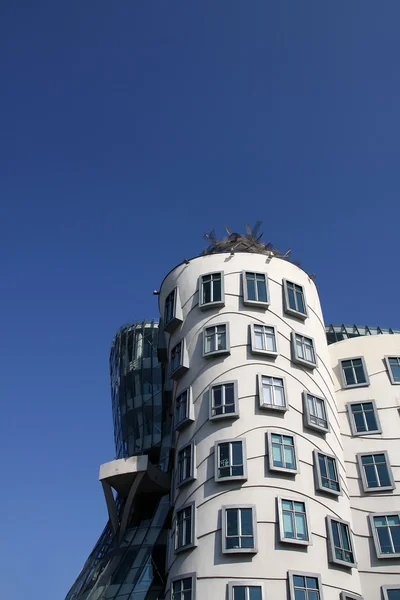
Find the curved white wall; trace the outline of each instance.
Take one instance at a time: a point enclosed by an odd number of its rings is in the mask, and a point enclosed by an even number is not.
[[[365,600],[381,599],[381,585],[400,585],[400,560],[388,558],[378,559],[373,542],[368,517],[369,513],[400,511],[400,438],[399,434],[400,422],[400,385],[392,385],[384,361],[385,355],[400,356],[400,335],[374,335],[354,338],[333,344],[329,347],[331,358],[344,450],[358,564],[362,587]],[[362,487],[356,459],[356,453],[387,451],[396,487],[393,491],[365,493]],[[352,436],[346,404],[350,402],[366,401],[375,400],[382,433],[368,434],[360,436]],[[363,356],[370,382],[369,386],[346,389],[342,389],[339,360]]]
[[[196,450],[196,479],[188,485],[172,491],[172,500],[176,509],[188,502],[195,501],[197,547],[175,555],[172,548],[169,559],[169,578],[196,572],[197,599],[227,599],[227,583],[236,579],[252,579],[265,581],[266,598],[287,598],[287,570],[294,570],[319,573],[322,579],[324,600],[338,600],[341,590],[361,594],[357,570],[328,564],[325,516],[329,515],[351,522],[348,484],[346,480],[339,418],[335,402],[334,383],[321,308],[315,286],[304,271],[289,262],[256,254],[238,253],[209,255],[196,258],[173,269],[165,279],[160,290],[160,305],[162,312],[166,296],[178,286],[183,313],[183,324],[168,337],[168,352],[180,339],[185,338],[189,361],[189,369],[174,386],[174,397],[187,387],[192,386],[195,420],[189,427],[177,434],[176,450],[194,439]],[[257,512],[258,552],[253,555],[224,555],[221,551],[221,505],[255,504]],[[276,496],[305,498],[308,504],[312,545],[304,547],[278,542]],[[248,478],[245,482],[215,483],[214,478],[214,441],[239,437],[246,438]],[[267,468],[265,436],[268,430],[296,435],[300,472],[295,476],[269,472]],[[239,416],[236,420],[209,421],[208,386],[213,383],[238,380]],[[315,448],[337,456],[343,495],[336,497],[315,490],[313,470],[313,452]],[[257,373],[285,378],[289,409],[284,414],[258,409]],[[243,270],[268,273],[270,304],[268,310],[243,305],[241,275]],[[325,435],[305,428],[303,424],[302,394],[304,390],[326,398],[331,431]],[[203,310],[198,307],[198,280],[200,275],[223,270],[225,277],[225,307]],[[222,322],[229,322],[231,352],[226,356],[205,359],[202,355],[202,327]],[[252,323],[274,325],[277,331],[279,356],[275,359],[254,355],[250,352],[249,327]],[[291,362],[290,337],[292,330],[314,338],[319,366],[314,371]],[[284,278],[303,286],[308,307],[308,317],[304,322],[283,312],[282,282]]]

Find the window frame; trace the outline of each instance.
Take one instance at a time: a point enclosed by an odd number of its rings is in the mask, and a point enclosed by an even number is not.
[[[175,380],[180,378],[189,368],[188,362],[188,358],[185,340],[186,339],[182,338],[171,348],[170,355],[170,378]],[[179,344],[181,344],[181,357],[180,364],[172,371],[172,353]]]
[[[353,593],[342,591],[341,590],[340,596],[340,600],[363,600],[363,597],[359,595]]]
[[[377,559],[385,559],[400,558],[400,551],[388,554],[382,552],[379,538],[377,528],[374,522],[374,517],[380,517],[397,516],[400,520],[400,511],[389,511],[387,512],[371,513],[368,515],[374,543],[376,555]]]
[[[174,519],[175,526],[174,533],[174,547],[175,555],[185,551],[193,548],[197,545],[196,540],[196,525],[195,520],[196,510],[195,501],[186,503],[177,509],[176,508]],[[180,546],[177,545],[178,539],[178,513],[179,513],[187,509],[189,507],[191,512],[190,523],[190,535],[191,539],[190,543]]]
[[[382,433],[382,430],[379,417],[378,412],[376,405],[375,400],[363,400],[359,401],[353,401],[346,404],[350,425],[351,433],[353,437],[369,435],[380,434]],[[356,424],[354,414],[352,410],[353,405],[361,404],[365,404],[370,402],[373,406],[374,414],[377,426],[376,430],[367,431],[363,432],[358,432],[356,428]]]
[[[364,493],[370,493],[388,491],[392,491],[396,488],[388,453],[385,449],[381,451],[365,452],[356,454],[357,461],[361,477],[362,486]],[[384,454],[389,477],[391,484],[388,486],[368,487],[368,482],[363,464],[362,463],[362,456],[370,456],[379,455]]]
[[[221,508],[221,524],[222,546],[222,554],[256,554],[258,551],[257,526],[257,522],[256,505],[252,504],[235,504],[231,505],[223,505]],[[249,507],[252,511],[253,547],[249,548],[234,548],[228,549],[226,541],[227,530],[226,523],[226,512],[230,509],[249,509]]]
[[[284,312],[289,315],[294,316],[304,321],[309,316],[306,298],[304,286],[300,284],[294,282],[285,278],[283,280],[283,304]],[[288,291],[288,283],[301,287],[302,291],[303,301],[305,309],[304,313],[290,307]]]
[[[288,400],[286,386],[286,380],[284,376],[280,376],[276,377],[273,375],[267,375],[263,373],[258,373],[257,376],[258,390],[259,404],[259,408],[263,410],[270,410],[284,412],[288,411]],[[285,403],[284,406],[264,404],[263,399],[263,377],[274,379],[278,379],[282,380],[283,385],[283,389],[284,399]]]
[[[164,330],[168,333],[172,333],[183,321],[181,302],[180,298],[179,289],[176,285],[165,298],[164,305],[163,322],[163,326]],[[168,299],[173,293],[174,295],[172,314],[171,318],[166,322],[166,305]]]
[[[343,495],[342,486],[338,464],[339,464],[336,456],[320,450],[315,449],[313,452],[314,466],[316,489],[318,491],[325,492],[325,493],[336,496],[340,496]],[[335,490],[326,487],[322,485],[322,475],[320,470],[319,459],[319,454],[332,459],[335,461],[335,468],[337,475],[337,479],[339,490]]]
[[[251,353],[254,354],[261,355],[273,357],[277,357],[279,353],[277,335],[277,331],[276,326],[270,325],[263,323],[251,323],[250,326],[250,339],[251,345],[250,343]],[[275,350],[261,349],[257,348],[255,342],[255,328],[256,326],[265,328],[266,327],[273,330],[274,342],[275,346]]]
[[[297,364],[313,369],[318,367],[318,360],[316,351],[316,347],[314,338],[308,335],[304,335],[296,331],[292,331],[291,334],[292,359],[293,363]],[[312,344],[313,351],[314,357],[314,362],[309,361],[300,357],[299,357],[297,349],[296,340],[297,335],[308,340],[311,340]]]
[[[400,590],[400,584],[391,584],[389,585],[383,585],[381,586],[381,590],[383,595],[383,599],[386,600],[390,600],[388,595],[387,592],[391,590],[396,590],[394,591]]]
[[[221,307],[225,306],[225,296],[224,275],[224,271],[214,271],[212,272],[204,273],[199,276],[199,296],[198,300],[199,308],[203,310],[206,310],[210,308],[217,307]],[[208,276],[217,275],[218,273],[221,277],[221,301],[214,301],[207,303],[202,303],[203,293],[203,278]]]
[[[350,568],[356,568],[357,564],[355,552],[355,545],[353,539],[353,534],[351,528],[350,523],[344,520],[328,515],[326,517],[327,540],[328,542],[328,559],[330,563],[336,564]],[[350,548],[353,557],[353,561],[349,562],[336,557],[334,540],[332,524],[334,522],[341,524],[339,525],[344,525],[347,529]]]
[[[194,408],[192,400],[192,389],[190,385],[182,390],[179,394],[176,394],[174,401],[174,428],[176,431],[180,431],[188,426],[194,422]],[[184,418],[177,422],[177,413],[176,409],[178,399],[186,392],[187,394],[187,398],[186,413]]]
[[[217,483],[222,483],[226,481],[247,481],[247,463],[246,438],[229,438],[227,439],[218,440],[214,442],[214,481]],[[218,458],[219,454],[218,449],[220,444],[228,443],[232,443],[234,442],[241,442],[242,444],[243,475],[237,475],[225,477],[219,477],[218,474],[219,467],[218,462]]]
[[[400,362],[400,356],[386,355],[384,358],[385,363],[389,378],[392,385],[400,385],[400,381],[395,381],[393,375],[389,360],[394,358],[399,360]]]
[[[220,322],[213,324],[209,324],[203,327],[202,333],[203,343],[203,357],[206,358],[222,355],[230,354],[230,343],[229,326],[229,322]],[[221,326],[225,326],[226,345],[225,349],[219,350],[215,350],[210,352],[206,352],[206,330],[213,327],[219,327]]]
[[[177,452],[176,473],[176,488],[179,488],[195,480],[196,479],[195,466],[195,442],[193,441],[188,444],[184,444]],[[179,481],[179,463],[180,465],[179,457],[180,453],[184,451],[184,450],[189,447],[191,448],[190,465],[190,475],[183,480]]]
[[[305,498],[297,498],[286,496],[278,496],[277,499],[278,523],[279,527],[279,539],[281,543],[287,543],[305,546],[312,545],[312,537],[311,532],[309,515],[308,504]],[[283,512],[282,501],[287,501],[303,503],[305,508],[304,512],[307,532],[307,539],[305,540],[290,538],[285,537],[284,529]]]
[[[270,303],[269,284],[268,277],[267,273],[263,272],[251,271],[247,270],[243,270],[242,273],[243,302],[244,305],[254,306],[264,308],[268,308]],[[254,300],[250,300],[248,297],[247,279],[246,276],[247,272],[256,275],[260,275],[264,276],[265,284],[266,295],[267,301]]]
[[[320,574],[311,572],[305,572],[294,570],[288,570],[289,590],[289,596],[290,600],[295,600],[295,595],[294,576],[313,578],[316,579],[318,584],[319,600],[323,600],[323,588]]]
[[[177,576],[171,578],[170,581],[170,592],[169,596],[170,600],[174,600],[174,593],[173,586],[174,582],[179,581],[190,578],[192,583],[191,594],[191,599],[189,600],[196,600],[196,572],[192,572],[188,573],[184,573]]]
[[[303,392],[303,409],[304,423],[306,427],[320,432],[325,434],[330,432],[331,428],[328,416],[328,404],[326,398],[322,397],[305,390]],[[309,407],[308,399],[309,395],[317,400],[321,400],[323,403],[327,424],[327,428],[311,421],[311,415]]]
[[[288,434],[284,433],[274,430],[269,430],[266,432],[267,446],[268,467],[270,471],[275,471],[292,475],[295,475],[299,473],[299,465],[296,438],[295,434],[292,433]],[[289,437],[293,439],[293,448],[295,463],[295,468],[291,469],[286,467],[278,467],[273,464],[272,439],[272,435],[278,435],[284,437]]]
[[[340,374],[342,386],[343,389],[350,389],[358,387],[366,387],[370,385],[369,375],[368,374],[365,360],[363,356],[355,356],[351,357],[344,358],[339,360],[340,370]],[[347,384],[343,366],[342,362],[349,361],[349,360],[353,361],[354,360],[361,360],[364,374],[366,381],[363,383]]]
[[[261,600],[266,600],[265,589],[264,581],[248,579],[246,580],[237,580],[228,582],[228,600],[234,600],[234,595],[233,593],[234,587],[261,587]]]
[[[227,419],[229,418],[234,419],[239,417],[238,389],[238,380],[231,380],[227,381],[215,382],[209,387],[209,421],[217,421],[221,419]],[[228,385],[229,384],[233,384],[234,396],[234,411],[227,413],[213,415],[213,389],[217,387]]]

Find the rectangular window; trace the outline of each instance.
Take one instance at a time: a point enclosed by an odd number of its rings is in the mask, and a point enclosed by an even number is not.
[[[363,598],[359,595],[358,595],[351,593],[342,591],[340,594],[340,600],[363,600]]]
[[[170,374],[171,378],[176,379],[183,375],[188,369],[186,354],[184,346],[184,341],[182,340],[171,349],[170,369]]]
[[[383,594],[383,596],[384,600],[400,600],[400,585],[385,585],[381,587]]]
[[[391,382],[393,385],[400,384],[400,357],[394,357],[386,356],[385,358],[386,364]]]
[[[289,571],[288,575],[289,577],[290,600],[323,600],[321,580],[319,575],[312,573],[306,573]]]
[[[194,478],[194,448],[193,444],[189,444],[178,451],[177,477],[177,484],[178,486],[193,480]]]
[[[181,551],[194,547],[194,503],[191,503],[177,510],[176,515],[175,544],[175,551]]]
[[[191,424],[194,420],[192,416],[191,393],[190,388],[187,388],[176,397],[175,404],[175,428],[179,430]]]
[[[297,465],[295,444],[293,436],[289,436],[276,433],[269,432],[267,433],[269,465],[270,470],[275,470],[296,473],[298,472]]]
[[[333,456],[322,453],[314,449],[314,464],[316,472],[316,477],[317,489],[336,495],[341,495],[341,489],[336,458]]]
[[[296,316],[304,320],[307,316],[307,310],[304,292],[304,290],[302,286],[286,280],[283,280],[284,298],[284,309],[286,313]]]
[[[199,292],[200,296],[199,303],[200,308],[210,308],[214,306],[224,306],[224,291],[223,272],[217,272],[215,273],[205,274],[200,277]]]
[[[251,340],[251,347],[252,353],[269,355],[273,356],[277,356],[277,344],[275,327],[271,326],[253,324],[250,326]]]
[[[349,524],[348,522],[336,520],[329,516],[326,517],[329,548],[329,556],[330,562],[343,565],[348,567],[355,566],[355,559],[352,539]]]
[[[178,288],[174,288],[170,293],[165,299],[164,310],[164,328],[168,333],[172,333],[176,328],[179,324],[183,322],[182,312]]]
[[[206,356],[229,353],[230,349],[229,344],[229,337],[228,324],[224,323],[204,328],[203,333],[204,346],[203,351],[203,355]]]
[[[268,282],[267,275],[263,273],[257,273],[244,271],[243,274],[243,304],[255,305],[268,306]]]
[[[293,362],[310,367],[317,367],[317,361],[315,352],[314,347],[314,339],[292,332],[292,358]]]
[[[217,442],[215,444],[215,480],[218,481],[241,479],[239,480],[247,479],[246,456],[245,440],[238,440],[228,440]]]
[[[387,558],[400,557],[400,512],[389,512],[391,513],[377,514],[370,514],[369,516],[376,552],[378,558]]]
[[[259,397],[259,404],[260,408],[276,409],[284,411],[287,410],[287,406],[285,390],[284,379],[270,376],[258,375]]]
[[[308,522],[306,505],[304,501],[300,501],[296,499],[278,498],[279,527],[280,535],[280,541],[301,544],[309,544],[310,542],[308,527]]]
[[[178,579],[172,580],[171,585],[171,600],[195,600],[195,574],[189,574]]]
[[[244,581],[236,581],[228,583],[228,600],[264,600],[264,587],[262,582],[251,580]]]
[[[359,357],[350,359],[341,360],[341,367],[342,373],[343,387],[349,387],[364,386],[369,385],[369,380],[366,369],[365,364],[363,357]]]
[[[249,552],[253,553],[257,552],[256,543],[256,523],[255,506],[249,505],[235,506],[226,506],[222,507],[222,553]]]
[[[165,302],[164,319],[165,325],[166,325],[173,319],[175,311],[175,304],[176,290],[174,289],[166,298]]]
[[[305,425],[310,428],[324,432],[329,432],[329,425],[327,416],[326,401],[325,399],[303,391]]]
[[[380,433],[381,430],[374,400],[366,402],[354,402],[347,404],[347,407],[349,414],[351,430],[353,436],[371,433]]]
[[[237,386],[237,381],[232,382],[226,382],[214,385],[209,389],[210,399],[210,419],[212,420],[226,417],[231,418],[239,416],[238,409]]]
[[[393,478],[389,463],[388,455],[386,451],[372,454],[358,454],[357,458],[361,474],[364,492],[391,490],[395,488]]]

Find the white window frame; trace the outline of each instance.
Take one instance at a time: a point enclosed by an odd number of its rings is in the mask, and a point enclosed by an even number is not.
[[[185,573],[175,577],[171,578],[170,583],[170,600],[176,600],[176,596],[174,595],[173,584],[178,581],[182,581],[186,579],[191,579],[191,596],[190,600],[196,600],[196,575],[195,571],[190,573]],[[182,595],[180,600],[184,600]]]
[[[342,483],[341,483],[337,457],[331,454],[318,450],[314,450],[313,453],[314,459],[315,481],[317,490],[333,495],[338,496],[342,496]],[[335,490],[331,488],[326,487],[322,485],[322,475],[320,470],[319,459],[319,454],[320,454],[327,458],[333,459],[337,476],[337,480],[339,488],[339,490]]]
[[[238,392],[238,383],[237,379],[232,381],[228,381],[214,382],[209,388],[209,418],[211,421],[215,421],[228,418],[233,419],[239,417]],[[214,408],[213,404],[214,396],[214,389],[220,387],[222,388],[221,392],[223,403],[220,407],[225,408],[225,386],[233,385],[234,401],[234,410],[231,412],[219,414],[213,414]]]
[[[384,358],[390,381],[392,385],[400,385],[400,381],[395,381],[394,378],[392,370],[390,364],[389,360],[392,359],[396,359],[400,362],[400,356],[390,355],[388,355],[384,357]]]
[[[355,548],[350,523],[341,519],[328,515],[326,518],[326,522],[328,545],[328,558],[329,562],[340,565],[350,568],[356,567],[357,565],[355,553]],[[336,557],[334,539],[332,525],[333,521],[346,528],[347,528],[350,549],[353,559],[352,561],[347,561],[340,559]],[[342,544],[339,550],[345,550]],[[339,537],[341,538],[341,533],[339,533]]]
[[[381,586],[383,597],[384,600],[390,600],[387,592],[391,590],[400,590],[400,582],[399,584],[385,585]]]
[[[375,400],[362,400],[360,401],[355,401],[347,403],[346,408],[347,408],[350,425],[351,431],[353,437],[378,434],[382,433],[378,412],[376,405]],[[357,431],[357,429],[354,414],[352,408],[355,405],[362,405],[367,403],[372,404],[375,418],[377,426],[377,429],[373,430],[369,430],[362,432]],[[364,420],[366,424],[366,421],[364,416]]]
[[[221,307],[225,305],[224,277],[224,271],[216,271],[214,272],[207,273],[200,275],[199,280],[199,307],[203,310],[215,307]],[[206,303],[203,302],[203,292],[204,278],[214,275],[220,275],[221,279],[221,300],[213,301]]]
[[[340,594],[340,600],[363,600],[363,597],[359,595],[348,592],[342,591]]]
[[[342,385],[343,389],[349,389],[359,387],[366,387],[370,385],[370,382],[366,366],[365,360],[363,356],[354,356],[356,357],[351,357],[340,359],[339,363],[340,365],[340,373]],[[353,361],[356,360],[361,360],[363,370],[366,382],[362,383],[347,384],[346,378],[344,370],[343,363],[347,361]],[[354,366],[351,367],[354,369]]]
[[[285,432],[281,432],[273,430],[269,430],[271,431],[267,431],[266,437],[267,441],[267,447],[268,465],[270,471],[276,471],[288,474],[295,474],[299,473],[298,455],[297,450],[296,438],[293,433],[287,434]],[[294,469],[283,467],[275,466],[273,462],[272,441],[272,435],[278,435],[282,437],[288,437],[292,438],[293,442],[293,446],[290,446],[293,448],[295,467]]]
[[[206,358],[222,355],[230,354],[230,345],[229,326],[229,322],[223,322],[221,323],[220,322],[213,324],[209,324],[203,328],[202,336],[203,338],[203,357]],[[225,330],[226,348],[218,350],[214,350],[210,352],[206,352],[206,333],[207,329],[215,328],[225,326]],[[214,336],[218,335],[215,331]]]
[[[264,582],[263,581],[247,579],[248,580],[237,580],[228,582],[228,600],[234,600],[234,587],[243,587],[247,588],[245,592],[245,600],[250,600],[250,595],[248,592],[248,588],[253,587],[257,587],[261,588],[261,600],[266,600],[265,589]]]
[[[188,361],[188,357],[185,340],[183,337],[180,341],[175,344],[171,350],[170,357],[170,377],[173,379],[178,379],[188,370],[189,366]],[[173,369],[172,362],[172,354],[177,346],[181,344],[180,364]]]
[[[292,347],[292,360],[293,362],[313,369],[318,367],[318,362],[315,343],[314,338],[311,337],[298,332],[292,331],[291,335]],[[314,357],[314,361],[310,361],[306,359],[299,356],[297,346],[297,337],[302,338],[302,346],[304,346],[304,340],[310,341]]]
[[[309,428],[324,433],[328,433],[330,430],[330,425],[328,417],[328,405],[326,399],[322,397],[304,390],[303,393],[303,406],[304,424]],[[327,426],[321,425],[312,421],[312,418],[319,419],[318,415],[311,415],[308,399],[308,397],[311,397],[317,401],[321,402],[322,404],[325,415],[325,419],[327,423]]]
[[[284,412],[288,410],[288,404],[286,388],[286,381],[284,377],[280,376],[276,377],[273,375],[269,375],[262,373],[258,373],[257,376],[258,387],[259,405],[259,409],[274,410]],[[283,392],[284,398],[284,404],[283,406],[272,404],[268,404],[264,403],[263,386],[263,378],[268,378],[272,380],[272,386],[271,384],[273,398],[275,396],[273,380],[277,379],[282,381]]]
[[[391,491],[395,489],[395,484],[392,470],[390,462],[388,453],[385,449],[381,451],[377,451],[358,453],[356,456],[361,476],[362,485],[364,493],[372,493],[382,491]],[[384,455],[389,477],[391,484],[387,486],[368,487],[368,482],[362,459],[363,456],[373,456],[375,455]]]
[[[304,320],[308,317],[308,313],[307,302],[304,287],[302,285],[286,279],[283,279],[283,296],[284,312],[289,315],[294,316],[302,320]],[[288,284],[291,284],[300,288],[301,288],[305,312],[302,312],[291,307],[290,307],[288,291]]]
[[[187,484],[191,482],[196,479],[195,466],[195,444],[193,440],[192,442],[183,446],[178,450],[177,455],[176,480],[177,482],[176,487],[178,488]],[[180,455],[188,448],[190,448],[190,460],[189,475],[185,478],[180,481],[179,479],[180,463]]]
[[[214,478],[215,482],[236,481],[243,481],[247,480],[247,463],[246,442],[245,438],[231,438],[229,439],[219,440],[215,442],[214,447],[214,465],[215,473]],[[242,451],[243,475],[233,475],[225,477],[221,477],[218,475],[219,469],[219,445],[227,443],[231,444],[235,442],[241,442],[242,446]],[[232,450],[230,445],[229,453],[230,455],[230,462],[232,457]],[[230,463],[229,467],[233,467]]]
[[[267,273],[245,270],[243,270],[242,273],[243,300],[244,305],[254,306],[258,306],[264,308],[268,308],[270,296],[269,295],[269,288],[268,277]],[[252,300],[248,298],[247,277],[247,273],[257,276],[262,276],[264,277],[266,296],[267,300],[266,301],[255,299],[257,300]],[[258,297],[257,287],[256,285],[256,294]]]
[[[277,331],[275,326],[262,323],[251,323],[250,328],[251,352],[254,354],[259,354],[274,357],[278,356],[279,351],[278,350]],[[258,327],[263,327],[263,339],[264,343],[267,336],[265,332],[265,328],[272,330],[275,350],[270,350],[266,348],[262,349],[256,347],[256,339],[255,328]]]
[[[280,542],[306,546],[312,545],[311,531],[308,507],[308,503],[304,497],[300,498],[297,498],[285,496],[278,496],[277,499],[278,516],[279,524],[279,530]],[[307,533],[307,539],[304,540],[296,538],[289,538],[285,537],[284,525],[283,512],[284,510],[282,504],[283,501],[297,502],[303,504],[305,508],[304,512],[305,518],[305,522]]]
[[[319,600],[323,600],[323,590],[321,578],[321,575],[316,573],[289,570],[288,572],[289,588],[289,592],[290,600],[295,600],[295,595],[294,576],[313,578],[316,579],[318,584]],[[304,589],[309,589],[307,588],[301,588]]]
[[[176,395],[174,405],[174,416],[175,430],[179,431],[190,425],[190,424],[194,422],[194,409],[192,399],[192,390],[190,386],[189,386]],[[178,402],[186,392],[186,409],[184,418],[178,420],[177,407]]]
[[[183,321],[183,317],[180,296],[178,287],[174,287],[166,297],[164,303],[164,317],[163,321],[164,325],[164,330],[169,333],[172,333]],[[167,320],[167,314],[166,309],[168,300],[172,294],[174,295],[172,309],[172,313],[171,318]]]
[[[394,511],[390,512],[369,513],[370,525],[373,537],[374,544],[377,558],[380,559],[385,559],[400,558],[400,552],[388,553],[384,553],[382,552],[379,538],[377,528],[374,521],[375,517],[379,518],[386,517],[395,516],[400,519],[400,511]],[[391,538],[391,532],[390,535]]]
[[[222,554],[254,554],[258,552],[257,541],[257,525],[256,506],[248,504],[235,504],[233,505],[224,505],[221,509],[221,519],[222,521],[221,525],[222,537]],[[253,546],[250,548],[227,548],[227,522],[226,515],[228,510],[239,510],[241,509],[251,509],[252,511]],[[237,537],[245,537],[240,535],[240,531],[241,527],[239,526],[239,533]],[[240,521],[239,525],[242,525]]]
[[[175,552],[176,554],[193,548],[197,545],[196,542],[196,527],[195,518],[196,512],[195,501],[189,502],[176,509],[175,516],[175,529],[174,536],[175,540],[174,544]],[[190,509],[190,542],[181,546],[178,546],[179,534],[179,528],[178,524],[179,518],[179,514],[188,509]],[[188,526],[185,524],[185,528]]]

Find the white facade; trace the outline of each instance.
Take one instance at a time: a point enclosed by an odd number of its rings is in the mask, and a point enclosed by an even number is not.
[[[400,559],[375,559],[367,513],[400,510],[397,490],[364,494],[360,492],[355,456],[357,452],[388,450],[397,488],[400,480],[399,416],[396,408],[399,404],[400,387],[391,384],[382,361],[386,354],[400,355],[400,336],[377,336],[346,341],[328,347],[322,314],[316,287],[306,273],[291,263],[276,257],[241,252],[200,256],[174,268],[164,280],[160,292],[160,309],[166,328],[167,355],[173,372],[173,409],[176,414],[176,460],[171,497],[174,508],[169,551],[167,597],[176,600],[212,599],[235,600],[262,600],[277,598],[295,598],[294,587],[302,582],[291,573],[310,574],[309,586],[315,585],[324,600],[359,597],[369,600],[380,598],[380,586],[400,583]],[[345,403],[367,398],[373,398],[378,406],[383,434],[351,437]],[[341,390],[338,373],[338,359],[364,355],[370,375],[370,387]],[[283,523],[280,499],[306,506],[308,534],[296,532],[298,539],[284,540]],[[224,419],[210,409],[210,389],[223,383],[235,391],[235,405]],[[251,303],[244,280],[246,272],[268,276],[268,302]],[[341,563],[328,532],[336,523],[349,533],[354,545]],[[307,393],[324,402],[330,431],[307,420]],[[244,515],[242,537],[225,527],[228,509],[231,519],[239,507],[252,508],[253,528]],[[215,456],[216,443],[241,442],[245,457],[243,469],[226,459],[226,446]],[[223,275],[222,297],[203,296],[202,276],[218,273]],[[275,327],[276,349],[271,345],[266,353],[254,347],[257,331],[251,329],[253,325],[266,326],[265,335],[271,336]],[[269,383],[273,377],[276,385],[275,407],[260,406],[260,382]],[[305,299],[306,310],[294,311],[285,292],[285,286],[295,283]],[[301,349],[296,355],[294,338],[297,333],[305,345],[314,344],[315,366],[302,362]],[[279,466],[277,451],[271,452],[272,441],[290,442],[292,437],[297,461],[292,465],[293,449],[286,447],[288,460]],[[184,448],[193,456],[193,471],[181,486],[178,480],[182,474],[178,462],[185,459]],[[318,466],[321,462],[332,469],[337,468],[338,484],[332,474],[330,484]],[[219,327],[215,334],[227,347],[214,353],[212,327]],[[286,406],[281,406],[280,380],[284,381]],[[204,356],[206,337],[211,351]],[[306,359],[311,350],[302,345]]]

